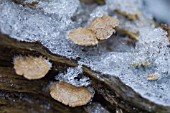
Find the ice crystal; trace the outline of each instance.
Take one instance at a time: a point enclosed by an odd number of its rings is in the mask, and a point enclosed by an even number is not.
[[[89,78],[84,76],[82,76],[78,75],[82,73],[82,71],[81,66],[79,66],[75,68],[68,68],[66,73],[61,73],[55,77],[57,78],[55,79],[66,82],[78,87],[85,86],[87,86],[91,83]]]
[[[55,14],[60,17],[63,17],[64,14],[64,16],[68,16],[69,19],[77,9],[79,5],[80,5],[78,0],[73,0],[75,1],[71,0],[66,0],[68,1],[64,0],[50,0],[43,2],[45,1],[41,0],[39,3],[38,8],[44,9],[43,10],[44,12],[50,14]]]
[[[85,107],[86,112],[91,113],[111,113],[109,111],[100,104],[96,102],[95,102],[93,103],[92,103]]]
[[[139,10],[139,4],[137,4],[137,0],[127,0],[129,1],[123,0],[106,0],[106,4],[108,5],[110,10],[114,10],[117,9],[128,14],[136,14]]]

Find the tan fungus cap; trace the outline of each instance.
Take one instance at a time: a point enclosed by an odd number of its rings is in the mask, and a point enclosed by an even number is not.
[[[159,78],[159,76],[154,74],[152,74],[148,76],[147,79],[147,80],[152,81],[158,80]]]
[[[71,41],[72,41],[76,44],[82,46],[93,46],[98,44],[100,40],[104,40],[109,38],[113,33],[114,31],[115,33],[115,29],[114,28],[119,25],[119,20],[113,17],[109,16],[102,16],[97,18],[90,24],[88,28],[79,28],[69,33],[69,35],[68,35]]]
[[[87,88],[83,87],[76,87],[70,84],[60,81],[61,82],[53,84],[50,88],[50,93],[52,97],[53,98],[58,101],[64,103],[62,104],[69,105],[71,107],[73,107],[85,105],[88,103],[93,96],[93,94],[89,92],[89,90]]]
[[[83,28],[79,28],[69,33],[69,37],[71,41],[72,41],[76,44],[83,46],[90,46],[97,45],[98,44],[98,40],[97,40],[95,35],[91,30]]]
[[[28,57],[18,56],[14,58],[14,67],[15,71],[18,75],[22,75],[26,78],[30,80],[34,79],[38,79],[42,78],[47,74],[51,67],[51,65],[45,58],[41,57],[34,57],[30,56]]]
[[[99,28],[108,28],[106,27],[111,26],[114,30],[115,27],[119,25],[119,20],[113,17],[109,16],[101,16],[103,17],[99,17],[92,21],[92,22],[89,26],[89,28],[94,28],[92,29]]]
[[[119,20],[113,17],[109,16],[103,16],[101,17],[100,17],[96,19],[89,25],[89,29],[90,29],[95,33],[98,40],[104,40],[109,38],[113,33],[114,31],[115,33],[115,29],[114,28],[119,25]]]
[[[115,31],[115,29],[114,29],[110,26],[105,27],[107,28],[98,28],[92,29],[94,28],[88,28],[90,29],[94,32],[97,39],[100,40],[104,40],[109,38]]]

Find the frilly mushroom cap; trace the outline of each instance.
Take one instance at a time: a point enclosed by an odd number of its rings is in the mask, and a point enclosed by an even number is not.
[[[95,34],[98,40],[104,40],[109,38],[113,33],[114,32],[115,32],[114,28],[119,25],[119,20],[113,17],[109,16],[104,16],[100,17],[96,19],[89,25],[89,29],[91,29]]]
[[[99,40],[104,40],[109,38],[115,31],[115,29],[114,29],[110,26],[105,27],[107,28],[88,28],[91,30],[95,33],[96,38]]]
[[[101,17],[96,18],[98,19],[93,20],[91,24],[90,24],[88,28],[94,28],[92,29],[100,28],[104,28],[104,29],[108,27],[109,26],[111,26],[114,30],[115,27],[119,25],[119,20],[113,17],[109,16],[103,16]]]
[[[147,80],[151,81],[158,80],[159,79],[159,75],[153,74],[152,74],[148,76],[147,79]]]
[[[95,35],[91,30],[83,28],[79,28],[69,33],[69,35],[68,35],[70,40],[74,42],[76,44],[83,46],[93,46],[98,44],[98,40],[97,40]]]
[[[38,57],[40,58],[30,56],[28,57],[18,56],[14,58],[14,67],[15,71],[18,75],[22,75],[26,78],[30,80],[34,79],[38,79],[42,78],[47,74],[51,67],[51,65],[45,58],[41,57]]]
[[[90,101],[93,96],[93,94],[89,92],[87,88],[83,87],[76,87],[70,84],[60,81],[61,82],[56,83],[52,85],[51,85],[50,89],[50,93],[51,97],[58,101],[64,103],[62,104],[69,105],[71,107],[73,107],[85,105]]]
[[[100,40],[104,40],[109,38],[113,33],[114,31],[115,33],[115,29],[114,28],[119,25],[119,20],[113,17],[109,16],[103,16],[101,17],[100,17],[96,19],[90,24],[88,28],[79,28],[69,33],[69,35],[68,35],[71,41],[72,41],[76,44],[82,46],[93,46],[98,44]]]

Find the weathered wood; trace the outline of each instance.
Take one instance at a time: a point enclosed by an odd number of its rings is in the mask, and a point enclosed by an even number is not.
[[[0,67],[0,113],[38,113],[55,113],[74,113],[72,112],[81,113],[85,113],[83,107],[70,108],[58,102],[51,98],[47,87],[48,87],[49,81],[48,81],[45,79],[30,81],[25,79],[21,76],[16,75],[13,68],[5,67]]]
[[[170,107],[169,107],[158,105],[148,100],[143,98],[129,87],[125,85],[121,82],[119,78],[112,76],[112,77],[108,75],[104,75],[98,72],[93,71],[87,67],[86,66],[82,66],[84,74],[85,75],[91,78],[93,82],[92,85],[95,89],[95,91],[102,95],[113,107],[117,106],[123,109],[128,112],[143,112],[166,113],[170,113]],[[8,60],[8,59],[5,59],[5,57],[9,58],[9,62],[10,61],[11,61],[10,57],[15,55],[18,54],[25,54],[42,55],[46,57],[51,60],[51,61],[62,69],[64,67],[73,67],[78,66],[77,61],[72,59],[70,59],[57,55],[52,54],[48,49],[44,47],[39,43],[38,42],[32,43],[21,42],[11,38],[5,35],[0,35],[0,46],[1,48],[5,48],[10,50],[10,54],[4,55],[4,57],[0,58],[0,60]]]

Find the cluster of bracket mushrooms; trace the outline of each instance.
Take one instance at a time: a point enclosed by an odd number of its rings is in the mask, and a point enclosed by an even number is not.
[[[96,19],[90,24],[88,28],[79,28],[69,33],[69,37],[71,41],[78,45],[83,46],[92,46],[96,45],[102,40],[108,39],[115,31],[115,27],[119,25],[119,20],[109,16],[103,16]],[[71,107],[74,107],[84,105],[88,103],[91,99],[93,97],[93,93],[89,91],[86,87],[77,87],[62,81],[58,81],[60,82],[54,83],[52,84],[50,88],[50,93],[51,97],[60,102]],[[28,56],[24,57],[22,56],[18,56],[14,58],[14,68],[16,73],[25,77],[26,79],[31,80],[40,79],[44,77],[48,72],[51,68],[52,64],[45,58],[43,57],[36,57]]]
[[[71,41],[72,41],[76,44],[80,45],[81,46],[92,46],[96,45],[101,41],[109,38],[113,33],[114,31],[115,33],[115,27],[119,25],[119,20],[113,17],[107,16],[101,16],[103,17],[99,17],[92,22],[87,28],[79,28],[69,33],[69,37]]]
[[[72,31],[68,34],[69,39],[74,43],[80,46],[94,46],[98,44],[99,44],[99,42],[107,39],[115,32],[115,28],[119,25],[119,20],[113,17],[109,16],[101,16],[103,17],[99,17],[92,21],[90,25],[86,28],[79,28]],[[94,94],[87,89],[89,88],[83,87],[77,87],[62,81],[58,81],[60,82],[53,83],[50,87],[50,93],[51,97],[60,102],[71,107],[73,107],[85,105],[91,100]],[[27,56],[26,57],[22,56],[18,56],[14,58],[14,68],[16,73],[25,77],[26,79],[31,80],[40,79],[44,77],[48,72],[51,69],[52,65],[47,59],[43,57],[39,57]],[[160,77],[159,76],[153,75],[149,75],[147,80],[156,80]],[[134,36],[134,40],[137,40],[134,35],[129,37],[133,38]],[[122,33],[124,32],[128,35],[127,31],[121,31]],[[122,30],[120,29],[118,28],[118,30]]]

